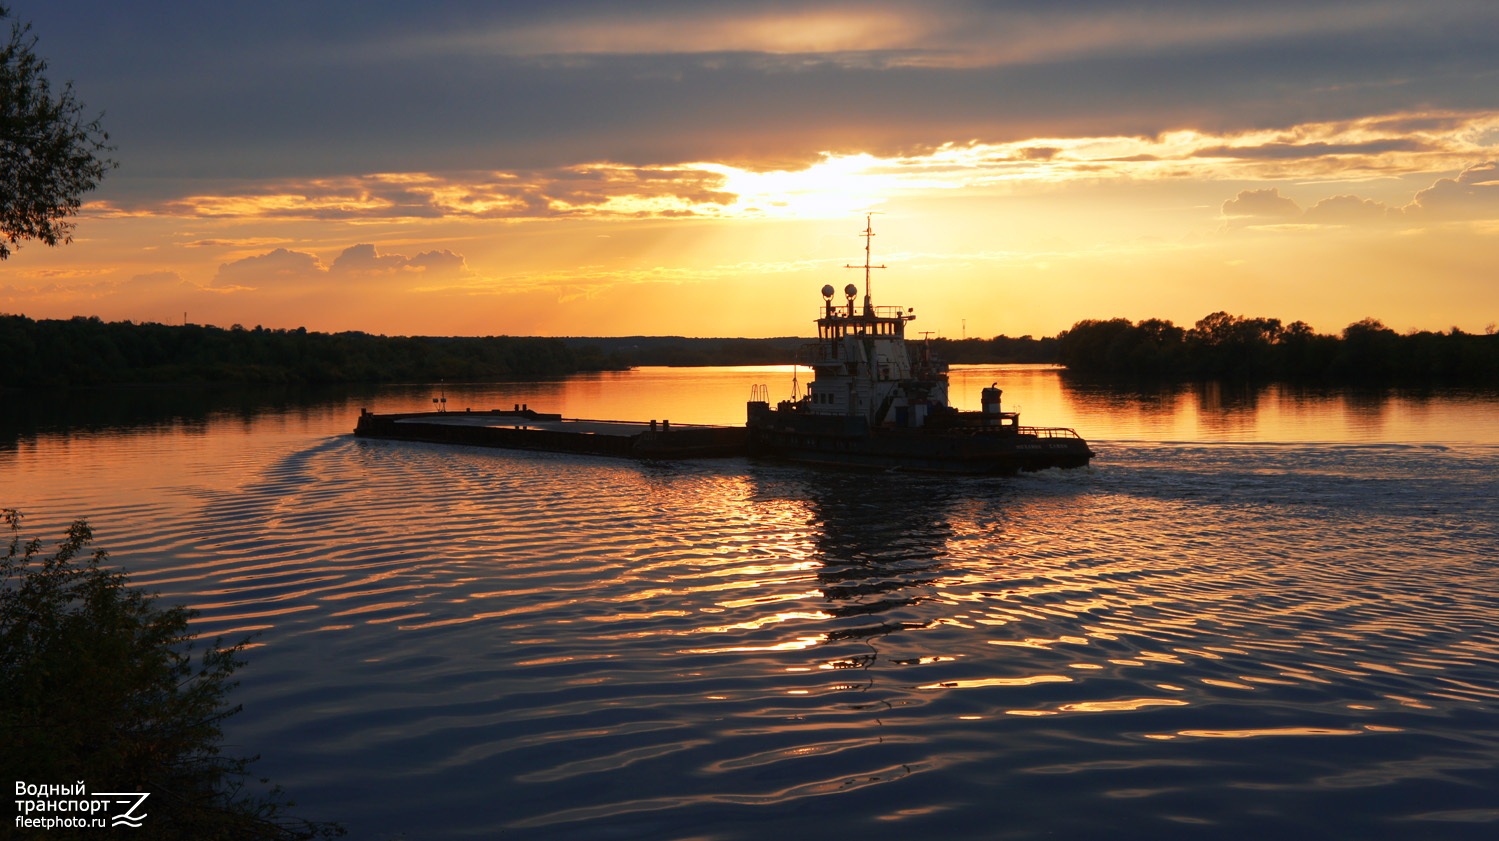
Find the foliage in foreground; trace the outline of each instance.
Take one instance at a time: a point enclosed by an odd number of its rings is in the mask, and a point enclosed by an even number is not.
[[[188,624],[197,613],[184,607],[159,608],[155,597],[129,586],[127,574],[102,567],[108,556],[102,549],[90,549],[93,534],[84,520],[75,521],[53,554],[44,556],[40,540],[21,541],[19,513],[3,509],[11,537],[0,566],[0,774],[4,780],[59,785],[86,782],[89,792],[148,792],[147,818],[133,836],[155,839],[305,839],[344,834],[341,828],[287,817],[279,788],[262,795],[251,792],[248,768],[255,758],[226,757],[220,753],[221,723],[240,709],[227,701],[245,642],[225,646],[220,638],[194,656],[195,641]],[[75,837],[68,829],[37,830],[48,839]]]

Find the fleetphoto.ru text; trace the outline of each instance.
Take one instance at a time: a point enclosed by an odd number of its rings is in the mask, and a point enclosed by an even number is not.
[[[79,829],[125,827],[140,828],[146,815],[145,802],[150,794],[145,792],[88,792],[86,784],[82,781],[69,784],[32,784],[17,780],[15,787],[15,827],[19,829]]]

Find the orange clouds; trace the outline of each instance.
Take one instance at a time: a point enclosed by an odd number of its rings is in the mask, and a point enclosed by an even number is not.
[[[1410,206],[1404,209],[1408,213],[1427,214],[1441,218],[1499,218],[1499,163],[1489,161],[1483,164],[1465,169],[1456,179],[1448,178],[1440,179],[1431,187],[1418,193]]]
[[[1499,221],[1496,169],[1485,140],[1499,132],[1499,116],[1473,114],[1401,115],[1223,136],[1188,130],[1149,137],[1038,137],[1012,143],[950,143],[893,156],[825,153],[812,163],[782,168],[713,162],[634,166],[613,162],[528,170],[340,176],[263,184],[224,180],[223,189],[111,207],[84,232],[120,242],[118,268],[70,277],[37,267],[0,290],[0,309],[45,314],[157,318],[189,310],[215,322],[439,333],[492,312],[508,332],[638,332],[647,317],[668,332],[756,334],[800,329],[797,321],[758,329],[716,306],[713,324],[694,317],[691,327],[670,327],[672,309],[722,293],[735,300],[760,301],[763,287],[825,282],[858,249],[815,233],[876,207],[892,215],[888,259],[958,313],[973,301],[1040,320],[1039,325],[1004,325],[1017,333],[1055,331],[1070,323],[1063,296],[1030,292],[1055,289],[1101,304],[1118,296],[1117,308],[1086,316],[1177,317],[1181,299],[1200,311],[1235,308],[1209,285],[1185,288],[1179,277],[1202,270],[1193,261],[1229,265],[1228,283],[1271,253],[1240,254],[1229,233],[1250,229],[1275,234],[1288,252],[1335,245],[1313,242],[1318,231],[1356,232]],[[1454,284],[1465,288],[1490,242],[1476,225],[1465,239],[1443,245],[1442,266],[1462,266]],[[1243,282],[1258,295],[1249,309],[1317,322],[1317,314],[1275,305],[1263,297],[1297,288],[1287,280]],[[1409,239],[1387,266],[1410,276],[1423,266],[1419,240]],[[1100,292],[1098,279],[1125,264],[1130,273]],[[1319,277],[1341,271],[1332,255],[1320,257]],[[103,241],[74,243],[67,255],[86,255]],[[166,231],[145,251],[139,231]],[[994,288],[995,278],[1024,282]],[[1147,307],[1153,289],[1163,303]]]
[[[721,161],[639,166],[607,161],[535,170],[389,173],[256,183],[223,181],[226,190],[157,200],[100,204],[93,209],[108,215],[250,222],[257,220],[328,222],[491,220],[790,217],[836,218],[904,196],[965,191],[1048,189],[1067,182],[1113,180],[1134,182],[1293,179],[1356,182],[1459,169],[1494,154],[1488,139],[1499,135],[1499,116],[1482,112],[1398,115],[1331,123],[1309,123],[1281,130],[1218,135],[1197,131],[1177,131],[1153,137],[1049,137],[1006,143],[951,143],[891,156],[824,152],[809,163],[787,168]],[[1440,215],[1479,212],[1488,205],[1485,170],[1475,169],[1449,184],[1438,183],[1415,200],[1413,209]],[[1249,195],[1224,208],[1224,216],[1242,219],[1278,215]],[[1369,207],[1338,201],[1314,215],[1324,219],[1374,215]]]
[[[99,211],[113,215],[154,216],[206,219],[272,219],[318,221],[456,218],[505,220],[567,217],[580,214],[624,217],[710,214],[735,197],[721,190],[725,176],[701,166],[629,166],[609,162],[526,172],[388,173],[245,185],[240,191],[128,203],[104,203],[96,206]]]

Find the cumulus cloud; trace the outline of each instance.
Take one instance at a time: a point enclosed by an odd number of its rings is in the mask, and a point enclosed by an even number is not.
[[[347,248],[337,257],[327,272],[334,274],[385,274],[399,271],[410,262],[404,256],[395,254],[381,255],[373,244],[358,244]]]
[[[1456,219],[1493,218],[1499,215],[1499,162],[1487,161],[1464,170],[1457,178],[1440,179],[1430,187],[1417,193],[1412,203],[1403,209],[1407,215],[1435,217],[1441,219]]]
[[[1232,220],[1265,220],[1284,221],[1302,216],[1302,209],[1294,200],[1280,195],[1278,187],[1241,191],[1235,198],[1225,201],[1222,206],[1222,214]]]
[[[1293,199],[1281,195],[1278,188],[1244,190],[1222,204],[1222,214],[1233,228],[1294,222],[1317,225],[1361,225],[1391,223],[1416,224],[1427,221],[1464,221],[1499,219],[1499,162],[1487,161],[1464,169],[1456,178],[1440,178],[1432,186],[1418,192],[1410,203],[1402,207],[1392,207],[1378,201],[1349,194],[1326,197],[1305,210]]]
[[[1365,199],[1352,195],[1339,195],[1322,200],[1304,212],[1305,221],[1321,224],[1355,224],[1385,221],[1399,216],[1400,211],[1375,200]]]
[[[221,288],[259,288],[269,286],[287,287],[311,284],[326,275],[326,269],[315,255],[280,247],[269,253],[249,257],[221,265],[210,286]]]
[[[419,253],[408,262],[408,267],[435,275],[453,274],[454,275],[466,273],[467,267],[465,259],[461,256],[449,250],[445,249],[440,251],[431,251]]]
[[[329,276],[338,277],[420,276],[431,277],[443,276],[450,277],[465,275],[468,271],[465,258],[449,250],[420,252],[412,258],[397,254],[381,254],[373,244],[358,244],[345,249],[335,260],[328,270]]]
[[[356,244],[345,249],[327,266],[315,255],[283,248],[220,265],[211,285],[217,288],[260,289],[314,289],[321,286],[392,279],[453,278],[468,275],[465,258],[449,250],[420,252],[414,258],[395,253],[383,254],[372,244]]]

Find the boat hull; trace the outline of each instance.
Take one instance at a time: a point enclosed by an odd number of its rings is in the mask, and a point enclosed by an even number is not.
[[[999,431],[980,428],[940,429],[870,429],[858,418],[822,417],[765,411],[749,421],[749,451],[752,456],[837,467],[973,475],[1007,475],[1057,468],[1085,467],[1094,455],[1085,441],[1068,430]]]
[[[505,411],[493,410],[475,413],[428,412],[392,414],[361,413],[354,433],[358,437],[657,460],[671,460],[743,456],[746,451],[747,431],[741,427],[657,424],[640,422],[575,420],[528,410]]]

